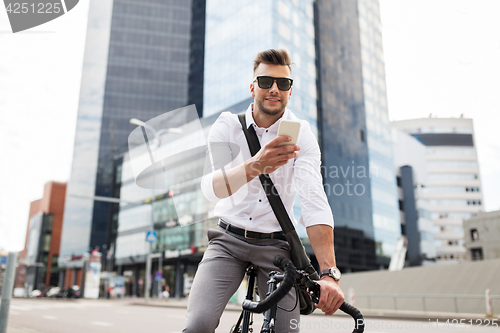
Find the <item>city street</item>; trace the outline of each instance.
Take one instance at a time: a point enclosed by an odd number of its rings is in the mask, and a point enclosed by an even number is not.
[[[182,307],[160,307],[132,304],[138,300],[64,300],[42,299],[13,299],[10,310],[8,333],[82,333],[92,332],[149,333],[153,332],[172,333],[181,332],[184,324],[186,310]],[[493,328],[484,322],[475,321],[472,325],[447,324],[443,321],[402,320],[394,320],[378,318],[367,318],[365,332],[451,332],[499,332],[498,328]],[[328,317],[317,315],[310,315],[301,317],[301,332],[352,332],[351,324],[352,320],[345,316],[336,315]],[[216,332],[228,332],[239,316],[239,311],[225,311],[220,324]],[[262,322],[260,314],[255,316],[254,332],[259,332]]]

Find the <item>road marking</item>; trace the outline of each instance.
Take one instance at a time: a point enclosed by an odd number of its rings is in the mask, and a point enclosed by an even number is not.
[[[185,319],[186,317],[185,315],[169,314],[168,313],[167,318],[178,319]]]
[[[31,309],[20,306],[16,305],[10,305],[10,309],[12,310],[13,309],[21,311],[28,311]]]
[[[105,327],[113,326],[113,324],[105,322],[101,322],[96,321],[92,322],[91,323],[91,324],[101,326],[107,326]]]
[[[58,318],[55,316],[45,315],[41,317],[45,319],[54,320]]]

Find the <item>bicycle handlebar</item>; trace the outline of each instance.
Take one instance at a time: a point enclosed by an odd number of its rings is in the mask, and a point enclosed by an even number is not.
[[[364,330],[364,319],[361,313],[358,309],[351,305],[345,302],[343,302],[339,309],[353,318],[355,322],[355,328],[352,333],[362,333]]]
[[[261,313],[266,311],[278,303],[290,290],[292,288],[296,278],[296,269],[292,262],[288,258],[281,256],[276,256],[273,261],[274,264],[282,270],[284,271],[284,279],[279,286],[273,293],[263,300],[259,302],[255,301],[245,300],[242,305],[244,310],[257,313]]]
[[[279,255],[274,258],[273,263],[282,270],[284,271],[284,279],[275,291],[265,299],[258,302],[256,301],[244,300],[242,306],[244,310],[257,313],[262,313],[274,306],[289,292],[299,274],[290,259]],[[352,317],[355,322],[355,326],[353,333],[364,333],[364,318],[358,309],[345,302],[338,308]],[[319,293],[316,298],[319,300]]]

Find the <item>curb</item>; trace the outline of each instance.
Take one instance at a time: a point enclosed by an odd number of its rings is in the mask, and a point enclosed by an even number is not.
[[[463,322],[481,320],[482,324],[486,320],[498,320],[498,316],[489,317],[485,314],[457,313],[435,312],[403,311],[387,310],[381,309],[377,310],[371,309],[359,309],[365,318],[375,318],[407,320],[416,320],[436,322],[445,322],[448,320],[451,326],[453,320],[460,322],[461,319]],[[148,303],[142,302],[133,302],[129,304],[131,305],[173,308],[187,308],[187,302],[170,302],[152,302]],[[242,311],[241,305],[232,303],[230,303],[226,306],[225,311]],[[317,310],[310,315],[320,316],[324,316],[324,313],[319,310]],[[349,316],[340,311],[335,314],[337,316]]]

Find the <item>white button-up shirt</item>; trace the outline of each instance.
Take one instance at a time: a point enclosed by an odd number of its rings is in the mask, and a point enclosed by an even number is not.
[[[208,137],[210,162],[201,183],[201,189],[208,200],[215,203],[214,215],[235,226],[248,230],[267,233],[282,230],[271,207],[258,176],[253,179],[227,198],[221,199],[216,196],[213,187],[213,173],[222,167],[215,159],[219,159],[210,147],[214,147],[213,143],[224,143],[231,147],[229,154],[233,154],[231,163],[231,157],[222,158],[226,170],[237,166],[252,157],[242,128],[237,116],[229,112],[223,112],[211,128]],[[298,225],[293,213],[293,205],[298,192],[302,209],[302,214],[299,222],[306,227],[318,224],[334,225],[333,216],[322,183],[320,169],[321,159],[319,146],[308,122],[297,118],[290,110],[286,109],[282,117],[268,128],[261,128],[256,125],[253,116],[253,104],[246,110],[246,122],[248,127],[253,126],[262,147],[276,137],[281,119],[300,121],[301,125],[297,143],[301,147],[298,158],[290,159],[288,163],[270,174],[272,180],[294,225]]]

